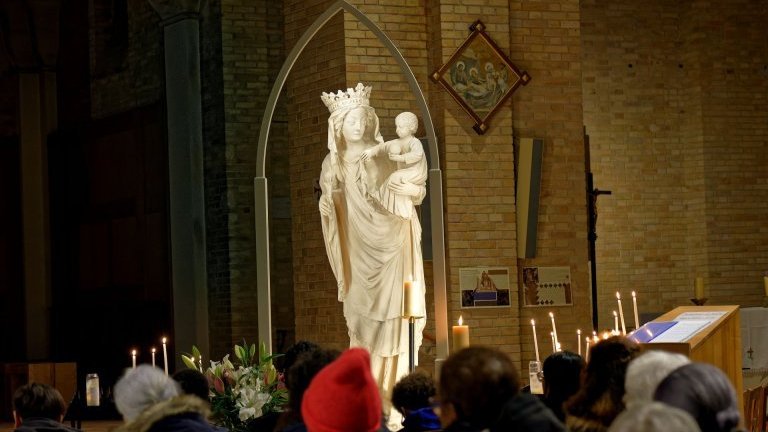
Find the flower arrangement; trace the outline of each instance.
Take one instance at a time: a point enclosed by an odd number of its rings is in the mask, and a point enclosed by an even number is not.
[[[202,371],[208,380],[213,421],[233,432],[249,430],[249,424],[267,413],[280,412],[287,402],[288,394],[282,373],[278,373],[272,362],[274,356],[266,353],[266,346],[262,343],[257,351],[255,344],[234,345],[236,362],[230,361],[228,353],[221,361],[210,361],[210,367],[203,372],[202,361],[198,348],[193,346],[191,355],[182,355],[182,359],[186,366]]]

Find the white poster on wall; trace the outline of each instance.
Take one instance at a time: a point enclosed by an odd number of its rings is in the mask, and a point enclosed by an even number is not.
[[[510,307],[509,268],[478,267],[476,268],[463,268],[459,270],[460,280],[461,302],[461,308]]]

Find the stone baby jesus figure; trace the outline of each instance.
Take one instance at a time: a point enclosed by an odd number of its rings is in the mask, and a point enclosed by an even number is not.
[[[415,210],[412,197],[394,192],[391,186],[405,183],[424,184],[427,178],[427,164],[423,148],[419,139],[414,136],[418,128],[418,120],[415,114],[408,112],[402,112],[395,119],[397,138],[375,146],[362,152],[361,159],[367,161],[385,151],[388,155],[388,159],[397,163],[397,170],[391,174],[378,191],[378,198],[383,207],[393,214],[405,219],[411,219]]]

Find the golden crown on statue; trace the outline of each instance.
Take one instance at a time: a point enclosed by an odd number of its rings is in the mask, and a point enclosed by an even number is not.
[[[372,88],[371,86],[365,86],[359,82],[355,88],[348,88],[345,93],[340,90],[336,93],[330,93],[322,92],[321,99],[328,109],[330,113],[332,113],[339,109],[357,106],[369,106],[370,95]]]

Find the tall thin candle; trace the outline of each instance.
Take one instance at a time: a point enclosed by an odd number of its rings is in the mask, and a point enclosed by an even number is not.
[[[555,348],[557,347],[559,341],[558,338],[555,322],[554,314],[550,311],[549,314],[551,320],[553,337],[554,338]]]
[[[585,338],[586,342],[585,361],[588,361],[589,359],[590,343],[590,339],[588,336]]]
[[[553,332],[550,332],[550,333],[552,344],[553,355],[557,351],[555,337]]]
[[[616,295],[618,304],[619,314],[621,325],[622,334],[626,336],[626,328],[621,300],[621,296],[619,292],[617,290]]]
[[[578,354],[580,355],[582,354],[581,335],[581,330],[579,329],[577,329],[577,336],[578,350]]]
[[[540,362],[539,349],[537,339],[536,328],[534,319],[531,319],[531,323],[533,332],[533,336],[535,352],[536,360],[538,362]]]
[[[635,291],[632,291],[633,308],[634,318],[635,329],[638,329],[640,325],[639,322],[638,312],[637,305],[637,300]]]
[[[151,349],[152,366],[155,367],[156,365],[156,350],[153,346]]]
[[[134,348],[131,353],[132,357],[132,368],[136,369],[136,362],[137,352]]]
[[[612,311],[614,318],[614,332],[618,334],[619,328],[618,316],[616,310]]]
[[[164,366],[165,374],[168,375],[168,367],[167,346],[167,338],[163,336],[162,341],[163,352]]]

